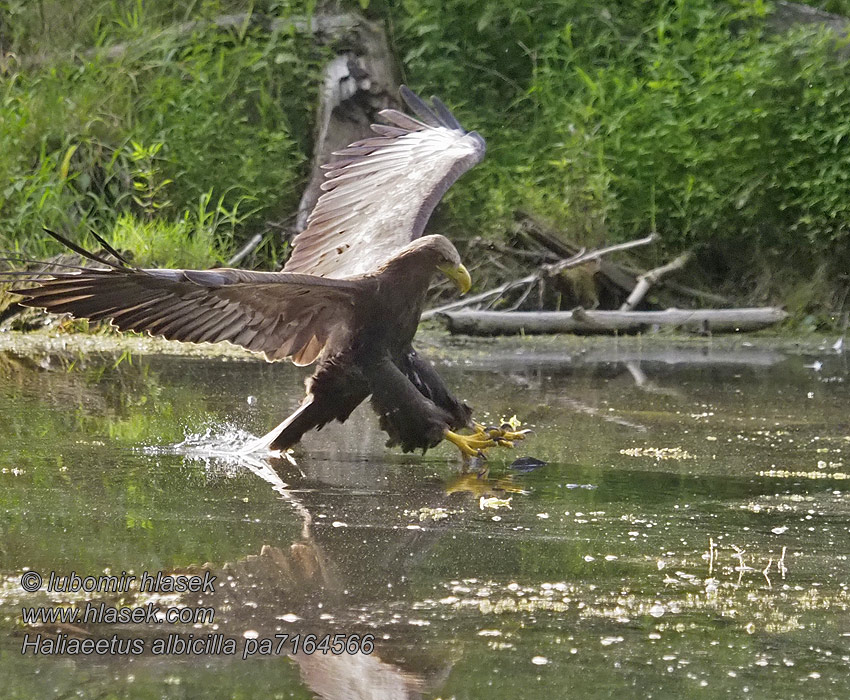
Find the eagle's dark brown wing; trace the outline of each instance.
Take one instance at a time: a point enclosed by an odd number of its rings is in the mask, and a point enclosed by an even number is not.
[[[485,156],[485,142],[478,133],[465,131],[443,103],[434,97],[430,106],[403,85],[400,95],[420,119],[416,119],[395,110],[384,110],[380,115],[393,125],[373,125],[376,136],[353,144],[337,153],[342,158],[325,166],[328,171],[322,188],[325,192],[319,199],[308,220],[307,228],[293,240],[293,255],[284,267],[284,271],[340,278],[373,272],[416,238],[420,237],[434,208],[451,185]]]
[[[21,304],[93,320],[110,319],[113,325],[124,331],[144,331],[169,339],[195,343],[228,341],[276,361],[290,356],[298,364],[310,364],[331,336],[341,342],[353,329],[353,313],[363,284],[356,281],[334,280],[299,274],[246,271],[226,268],[209,270],[140,269],[116,266],[110,269],[91,269],[78,272],[50,272],[51,279],[41,280],[36,287],[11,290],[26,297]]]

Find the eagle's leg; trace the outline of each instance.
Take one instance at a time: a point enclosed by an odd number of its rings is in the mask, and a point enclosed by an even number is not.
[[[363,371],[368,379],[372,395],[371,402],[374,409],[379,416],[381,429],[389,435],[387,446],[400,445],[403,451],[426,450],[435,446],[443,440],[444,432],[452,427],[453,419],[449,413],[422,394],[390,358],[385,356],[364,366]]]
[[[467,463],[471,457],[483,456],[483,450],[500,445],[509,446],[509,441],[500,433],[492,437],[484,432],[463,435],[456,431],[472,425],[469,407],[451,397],[456,409],[447,404],[448,393],[435,371],[422,360],[414,359],[414,367],[402,365],[406,371],[386,357],[380,361],[371,363],[362,369],[368,378],[372,393],[372,405],[379,415],[381,428],[390,436],[387,446],[400,445],[404,451],[427,450],[445,439],[456,445]],[[416,377],[411,377],[411,369],[416,369]]]
[[[413,348],[409,347],[402,357],[399,367],[420,393],[452,416],[449,426],[452,435],[445,434],[445,438],[454,443],[465,457],[475,457],[479,451],[495,446],[512,447],[515,441],[524,439],[531,430],[519,430],[519,423],[515,421],[507,421],[498,426],[485,426],[472,420],[472,411],[469,406],[452,395],[437,372],[428,360],[418,355]],[[468,427],[474,430],[473,435],[462,435],[455,432]]]
[[[450,415],[449,428],[453,430],[459,430],[463,428],[472,427],[472,409],[464,402],[455,397],[449,390],[431,363],[425,358],[419,355],[412,347],[408,347],[398,364],[399,368],[420,393]]]

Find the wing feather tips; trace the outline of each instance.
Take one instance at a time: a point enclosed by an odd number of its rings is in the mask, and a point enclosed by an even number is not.
[[[431,101],[434,109],[442,125],[455,130],[465,131],[463,127],[454,115],[442,101],[437,96],[432,96]]]
[[[431,126],[442,126],[441,121],[438,115],[433,108],[429,105],[419,96],[411,90],[405,85],[401,85],[399,91],[401,96],[404,101],[422,121]]]
[[[397,137],[402,136],[409,132],[405,129],[393,126],[381,124],[371,124],[370,127],[373,131],[381,136],[396,138]]]
[[[467,133],[459,121],[444,103],[437,96],[431,96],[431,104],[429,104],[405,85],[401,85],[400,94],[404,101],[426,125],[434,127],[444,127],[449,129]]]
[[[438,126],[438,124],[427,124],[397,110],[393,109],[386,109],[379,112],[380,116],[392,125],[408,132],[415,132],[424,130],[430,126],[433,127]]]

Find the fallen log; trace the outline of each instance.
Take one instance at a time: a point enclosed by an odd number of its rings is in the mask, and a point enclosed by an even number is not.
[[[693,310],[669,309],[661,311],[586,311],[581,309],[565,312],[522,312],[470,311],[440,312],[435,315],[448,326],[449,332],[475,335],[562,333],[601,334],[619,332],[630,333],[644,331],[656,326],[672,326],[701,331],[722,332],[737,332],[757,330],[783,321],[789,316],[784,310],[774,307],[723,309],[701,309]]]

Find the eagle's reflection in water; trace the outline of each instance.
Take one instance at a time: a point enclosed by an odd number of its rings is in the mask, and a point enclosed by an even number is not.
[[[412,569],[421,564],[441,538],[452,531],[447,522],[429,521],[426,527],[411,529],[387,520],[382,524],[344,523],[317,515],[328,510],[328,485],[311,474],[310,464],[298,466],[284,459],[261,459],[241,456],[237,461],[208,461],[208,472],[214,475],[219,470],[246,469],[264,479],[301,520],[300,534],[289,542],[266,543],[234,562],[210,562],[184,573],[212,572],[217,578],[215,595],[185,594],[179,604],[216,608],[216,632],[230,636],[272,639],[281,634],[306,636],[373,635],[375,647],[370,654],[293,653],[289,643],[282,645],[287,656],[298,665],[302,682],[321,698],[337,700],[416,698],[439,689],[447,677],[460,651],[452,644],[428,644],[428,628],[399,618],[388,599],[405,595]],[[476,507],[481,495],[503,495],[514,487],[509,479],[494,481],[467,473],[444,483],[436,479],[406,479],[398,497],[413,508]],[[340,498],[358,498],[347,490]]]

